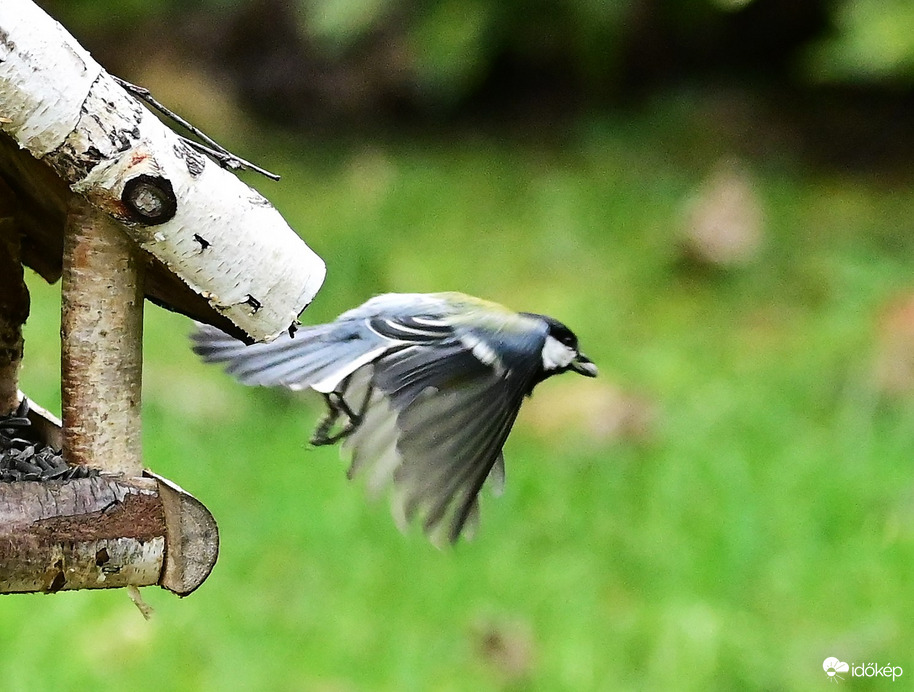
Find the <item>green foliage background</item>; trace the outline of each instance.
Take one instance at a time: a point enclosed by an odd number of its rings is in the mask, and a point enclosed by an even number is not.
[[[154,588],[143,591],[157,613],[146,623],[122,592],[86,592],[0,598],[0,677],[6,690],[112,689],[415,690],[809,689],[824,684],[823,658],[891,663],[913,674],[914,487],[911,480],[914,400],[881,398],[870,377],[876,328],[884,304],[911,290],[913,196],[909,186],[859,176],[816,172],[789,158],[760,163],[756,173],[769,218],[769,238],[759,262],[734,274],[695,274],[674,262],[682,205],[719,152],[713,140],[696,139],[681,107],[665,104],[634,122],[606,118],[581,123],[562,147],[517,146],[481,137],[454,141],[388,141],[328,146],[276,140],[260,152],[261,162],[286,174],[281,184],[260,185],[331,267],[326,286],[304,319],[323,321],[378,291],[459,289],[558,316],[574,327],[605,379],[574,383],[581,393],[610,381],[656,402],[657,422],[647,440],[602,440],[574,429],[543,437],[523,412],[507,447],[509,488],[502,499],[484,498],[478,539],[441,553],[418,536],[397,533],[383,504],[367,504],[360,489],[346,482],[336,450],[306,448],[317,402],[238,386],[217,370],[198,363],[187,348],[188,320],[150,307],[147,318],[144,421],[146,463],[201,497],[221,523],[222,552],[214,574],[184,602]],[[52,408],[57,400],[57,289],[34,280],[24,388]],[[534,397],[561,405],[560,382],[547,382]]]
[[[285,690],[606,690],[811,689],[827,685],[822,659],[899,665],[914,676],[914,482],[914,395],[882,392],[873,374],[887,313],[914,292],[914,194],[910,166],[882,170],[815,167],[798,155],[803,143],[773,130],[748,93],[713,95],[714,86],[695,86],[652,96],[631,109],[576,113],[561,131],[530,128],[494,135],[473,130],[314,139],[249,123],[202,89],[189,100],[191,118],[255,161],[284,175],[278,185],[251,179],[328,264],[328,281],[303,320],[326,321],[378,292],[460,290],[567,321],[602,371],[597,382],[567,377],[544,383],[522,413],[506,448],[508,483],[504,498],[483,497],[481,531],[474,541],[443,552],[395,529],[383,502],[370,504],[359,485],[347,483],[336,449],[310,449],[306,443],[320,409],[315,398],[241,387],[189,352],[189,321],[151,306],[147,310],[143,414],[146,464],[201,498],[221,524],[222,548],[216,570],[199,591],[183,601],[154,588],[143,591],[156,615],[146,623],[122,591],[0,597],[0,689],[27,692],[68,689]],[[520,49],[537,15],[522,3],[400,3],[389,0],[322,0],[300,5],[301,25],[330,55],[392,16],[403,22],[423,61],[414,69],[439,91],[433,101],[451,104],[484,74],[497,45]],[[766,215],[766,240],[755,262],[732,271],[702,271],[679,262],[684,209],[709,170],[737,150],[744,153]],[[803,80],[848,78],[905,85],[911,66],[905,3],[827,2],[836,31],[806,46],[795,64]],[[596,84],[614,73],[615,37],[624,34],[630,3],[554,2],[557,49]],[[23,389],[51,410],[59,407],[58,288],[33,277]],[[574,420],[575,401],[612,386],[650,401],[654,419],[645,435],[605,435]],[[60,3],[68,27],[132,26],[171,4],[84,2]],[[672,2],[663,7],[695,35],[741,3]],[[568,424],[544,433],[542,412]],[[728,116],[750,112],[746,133]]]
[[[387,35],[399,44],[399,68],[409,75],[422,102],[440,109],[450,107],[471,93],[504,56],[511,56],[529,65],[552,65],[563,71],[566,79],[584,89],[598,90],[613,89],[624,61],[638,45],[658,38],[641,32],[646,20],[667,32],[661,39],[681,44],[688,60],[712,45],[725,45],[727,19],[762,7],[775,22],[761,30],[789,34],[806,15],[791,4],[764,0],[537,0],[533,2],[477,0],[293,0],[288,6],[295,30],[325,60],[342,62],[371,36]],[[794,56],[789,56],[793,76],[804,85],[821,82],[910,87],[914,76],[914,6],[907,0],[812,0],[808,16],[822,15],[822,29],[809,35]],[[241,9],[258,5],[248,0],[196,0],[190,3],[171,0],[150,3],[137,0],[40,0],[70,27],[89,35],[119,30],[164,17],[203,11],[214,26]],[[773,51],[768,57],[772,63],[781,57]],[[261,0],[259,7],[265,10],[271,3]]]

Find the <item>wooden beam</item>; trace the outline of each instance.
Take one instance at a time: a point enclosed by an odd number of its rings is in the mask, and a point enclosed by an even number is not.
[[[143,478],[101,476],[65,481],[0,483],[0,593],[51,592],[62,590],[158,585],[182,597],[196,590],[210,574],[218,557],[219,540],[216,522],[202,503],[168,480],[146,471]],[[28,415],[38,436],[56,448],[61,442],[60,420],[33,403]]]

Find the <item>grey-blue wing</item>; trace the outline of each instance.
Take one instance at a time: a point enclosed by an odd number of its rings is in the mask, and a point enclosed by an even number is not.
[[[379,355],[387,348],[387,341],[369,330],[358,329],[358,324],[332,323],[298,329],[293,338],[285,333],[272,342],[247,345],[208,325],[200,325],[192,336],[193,350],[207,362],[226,363],[226,371],[245,385],[282,386],[295,390],[300,390],[321,382],[347,366],[356,369],[360,361]]]
[[[434,345],[453,341],[453,329],[438,317],[449,309],[447,303],[438,298],[420,294],[385,294],[345,313],[332,323],[299,328],[293,336],[282,334],[272,342],[246,345],[210,326],[200,324],[192,337],[194,351],[206,361],[226,363],[226,371],[246,385],[281,386],[296,390],[312,387],[323,392],[330,392],[346,377],[392,348],[408,344]]]
[[[494,369],[479,361],[461,341],[450,340],[439,344],[435,348],[419,345],[406,346],[387,354],[377,362],[374,372],[374,386],[386,393],[397,410],[404,410],[424,391],[430,388],[438,390],[451,390],[463,383],[494,375]]]
[[[377,492],[392,483],[394,490],[394,515],[405,525],[419,515],[429,536],[454,541],[477,522],[478,494],[488,478],[494,492],[499,493],[505,483],[502,450],[528,387],[525,379],[532,376],[530,369],[502,376],[476,359],[458,341],[436,350],[411,345],[391,352],[353,376],[344,395],[353,409],[366,402],[359,425],[343,444],[352,454],[350,476],[366,475],[370,489]]]
[[[394,482],[402,491],[404,516],[409,520],[416,515],[421,515],[426,532],[433,533],[441,526],[446,526],[448,540],[456,541],[467,523],[473,523],[478,510],[477,497],[486,479],[493,475],[497,486],[503,485],[502,449],[521,406],[523,395],[518,384],[488,375],[441,391],[427,390],[402,411],[398,419],[400,433],[397,448],[404,461],[394,472]]]

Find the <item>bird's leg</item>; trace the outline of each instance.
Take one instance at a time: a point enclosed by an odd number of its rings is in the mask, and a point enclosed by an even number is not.
[[[343,400],[341,394],[344,393],[348,385],[349,379],[347,377],[341,384],[341,393],[332,392],[322,394],[327,406],[327,412],[318,425],[310,441],[314,446],[321,446],[333,444],[341,438],[341,434],[330,435],[330,432],[333,428],[341,414],[345,412],[339,404]]]
[[[322,446],[331,444],[336,441],[337,437],[328,435],[342,412],[336,406],[334,400],[327,394],[323,394],[328,409],[327,412],[318,425],[310,440],[311,444],[315,446]]]
[[[333,410],[333,423],[342,413],[346,415],[347,421],[343,428],[333,435],[325,438],[325,441],[321,444],[332,444],[350,435],[361,423],[362,419],[361,415],[355,413],[340,394],[334,392],[326,396],[329,405]]]
[[[316,446],[330,445],[350,435],[361,423],[363,415],[367,406],[368,397],[367,395],[358,414],[353,411],[344,397],[351,379],[347,377],[341,384],[340,390],[323,394],[328,410],[327,414],[318,426],[311,440],[312,444]],[[339,431],[331,435],[330,432],[342,414],[346,415],[347,421]]]

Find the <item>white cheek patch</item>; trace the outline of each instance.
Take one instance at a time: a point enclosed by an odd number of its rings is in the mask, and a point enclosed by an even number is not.
[[[543,367],[545,371],[549,371],[566,368],[570,365],[577,355],[576,351],[551,336],[547,336],[542,351],[542,357]]]

